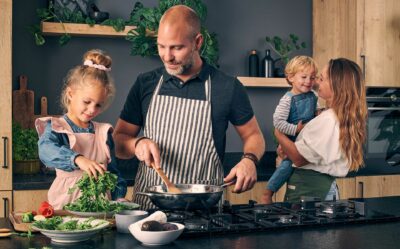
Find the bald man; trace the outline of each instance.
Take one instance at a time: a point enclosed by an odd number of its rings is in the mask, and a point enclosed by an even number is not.
[[[149,72],[139,75],[129,93],[114,132],[117,156],[121,158],[131,158],[135,156],[141,161],[135,180],[134,192],[143,192],[149,186],[162,184],[162,180],[151,167],[161,167],[173,183],[218,185],[236,180],[234,192],[240,193],[252,188],[257,179],[256,164],[265,151],[265,143],[254,114],[244,87],[236,78],[227,75],[206,63],[200,56],[200,51],[203,41],[203,37],[200,32],[201,25],[199,17],[192,9],[183,5],[178,5],[166,10],[160,21],[157,39],[158,52],[164,66]],[[225,153],[226,133],[229,122],[233,124],[243,143],[243,156],[240,162],[224,177],[222,161]],[[155,208],[146,196],[136,195],[133,201],[141,205],[143,209]],[[142,127],[144,136],[138,136]]]

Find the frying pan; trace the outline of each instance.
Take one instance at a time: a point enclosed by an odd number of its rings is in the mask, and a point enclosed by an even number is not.
[[[196,184],[176,184],[176,187],[182,191],[182,193],[170,193],[165,190],[165,186],[161,185],[157,185],[146,188],[145,192],[138,192],[135,194],[141,195],[145,195],[149,197],[153,204],[162,209],[171,210],[185,210],[208,209],[213,206],[216,205],[221,198],[225,184],[221,186],[214,185]]]

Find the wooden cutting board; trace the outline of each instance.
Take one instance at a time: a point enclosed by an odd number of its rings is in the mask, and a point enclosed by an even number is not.
[[[33,123],[36,119],[37,118],[49,116],[48,113],[48,108],[47,97],[41,97],[41,100],[40,105],[41,103],[40,110],[40,114],[38,115],[34,115],[33,119]]]
[[[34,92],[27,89],[28,79],[24,74],[19,77],[20,90],[13,90],[12,103],[12,117],[15,122],[19,124],[24,128],[29,128],[33,127],[33,120],[32,120],[34,113]]]

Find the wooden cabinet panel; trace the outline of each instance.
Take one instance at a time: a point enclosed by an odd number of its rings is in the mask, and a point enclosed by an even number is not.
[[[35,210],[37,211],[40,205],[43,201],[47,201],[47,194],[48,190],[20,190],[16,191],[13,191],[14,195],[14,211],[31,211]]]
[[[339,191],[339,196],[341,200],[345,199],[354,198],[356,197],[355,180],[356,179],[352,177],[350,178],[337,178],[336,181]]]
[[[0,191],[0,203],[1,201],[0,208],[0,218],[8,217],[9,214],[12,208],[12,191]]]
[[[400,15],[400,0],[363,0],[364,6],[364,18],[363,22],[364,26],[364,35],[362,52],[365,57],[365,72],[368,85],[379,86],[383,85],[388,86],[399,86],[400,72]]]
[[[12,206],[12,191],[0,191],[0,203],[1,201],[0,208],[0,218],[3,217],[8,217],[10,210],[11,212]]]
[[[274,194],[273,198],[273,202],[284,202],[284,199],[286,191],[287,184],[286,183]]]
[[[364,176],[356,177],[356,197],[363,197],[367,198],[370,197],[374,197],[391,196],[400,195],[400,190],[399,185],[400,179],[400,175],[387,175],[383,176]]]
[[[331,1],[319,0],[313,0],[313,56],[321,69],[331,58],[344,57],[355,60],[357,59],[357,17],[355,13],[357,5],[357,0],[350,0],[346,1],[340,0]]]
[[[0,133],[0,190],[12,190],[12,153],[11,149],[12,139],[12,125],[11,121],[12,113],[12,103],[11,99],[12,91],[12,63],[11,59],[12,51],[12,0],[0,0],[0,34],[0,55],[1,53],[0,67]]]
[[[232,193],[234,186],[228,186],[224,192],[224,200],[228,200],[231,204],[246,204],[250,201],[248,200],[253,200],[259,202],[260,202],[261,196],[263,191],[266,187],[267,182],[266,181],[262,181],[256,183],[252,190],[241,193],[240,194]]]
[[[400,86],[399,77],[400,79],[400,59],[398,55],[400,52],[400,1],[396,0],[339,0],[335,1],[317,0],[313,0],[313,57],[321,68],[332,58],[345,57],[350,59],[356,61],[363,70],[365,74],[366,83],[368,86],[387,87]]]

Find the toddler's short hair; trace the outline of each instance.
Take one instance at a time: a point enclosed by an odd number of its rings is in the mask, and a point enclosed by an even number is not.
[[[289,85],[293,85],[292,84],[288,79],[288,77],[293,75],[300,71],[305,69],[306,68],[310,67],[315,70],[316,75],[318,71],[318,68],[315,62],[311,57],[302,55],[303,56],[296,56],[291,59],[288,63],[285,68],[285,76],[287,81]]]

